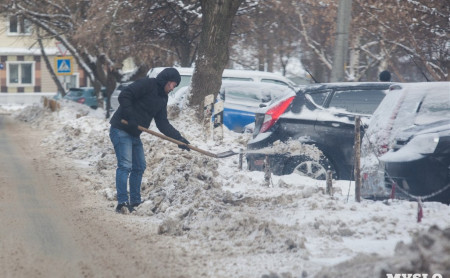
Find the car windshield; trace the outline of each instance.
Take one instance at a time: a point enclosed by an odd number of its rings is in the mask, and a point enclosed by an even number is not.
[[[415,120],[415,124],[422,125],[427,124],[441,120],[450,118],[450,99],[449,92],[445,91],[435,91],[435,92],[427,94],[422,101],[418,109],[417,116]]]
[[[360,89],[362,90],[349,90],[337,91],[334,95],[330,102],[329,107],[342,108],[349,112],[364,114],[372,114],[379,105],[382,100],[385,96],[385,90],[373,89],[366,90]]]

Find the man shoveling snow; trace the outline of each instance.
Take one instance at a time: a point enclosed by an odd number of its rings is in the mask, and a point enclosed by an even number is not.
[[[167,118],[167,110],[168,94],[180,83],[181,79],[179,72],[173,68],[166,68],[154,78],[145,77],[134,82],[125,88],[119,96],[119,107],[110,120],[110,139],[114,146],[117,160],[116,181],[117,200],[118,204],[115,212],[124,213],[127,209],[131,212],[141,204],[141,195],[140,191],[142,178],[146,165],[144,151],[140,136],[142,132],[137,126],[148,128],[154,118],[158,129],[165,135],[186,144],[191,144],[169,122]],[[179,145],[179,147],[186,150],[191,150],[185,145]],[[130,189],[130,196],[128,196],[127,189],[128,180]],[[127,124],[120,122],[124,119],[129,123]]]

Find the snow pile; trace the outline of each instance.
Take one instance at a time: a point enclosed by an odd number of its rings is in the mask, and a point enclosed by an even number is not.
[[[424,220],[420,223],[416,223],[417,203],[405,201],[396,201],[379,202],[364,200],[360,203],[354,201],[351,181],[333,181],[333,196],[325,194],[326,182],[314,180],[294,174],[285,176],[272,176],[270,186],[265,185],[264,173],[238,170],[238,155],[217,160],[193,151],[182,151],[175,144],[144,133],[140,136],[145,148],[147,166],[142,184],[142,197],[144,202],[131,216],[157,225],[157,233],[163,236],[177,236],[189,239],[189,249],[216,256],[206,263],[204,272],[207,277],[262,277],[310,277],[325,267],[347,263],[348,278],[359,274],[358,261],[371,262],[394,255],[394,247],[398,241],[408,242],[414,234],[426,231],[435,224],[442,229],[450,226],[450,207],[440,203],[424,203]],[[93,191],[107,200],[112,214],[116,204],[115,195],[115,174],[116,160],[113,147],[109,139],[109,122],[105,120],[101,109],[93,110],[75,103],[62,103],[61,111],[52,113],[38,105],[27,107],[14,113],[15,118],[30,123],[33,127],[49,130],[49,136],[41,143],[50,150],[49,158],[66,159],[68,167],[85,167],[85,175],[79,178],[80,182],[88,184]],[[251,134],[238,134],[225,130],[224,142],[220,144],[207,139],[203,130],[194,120],[194,112],[187,110],[178,110],[171,107],[171,122],[194,146],[216,153],[231,149],[246,149],[245,144],[250,138]],[[321,157],[317,152],[296,142],[277,144],[272,150],[294,153],[307,153],[313,157]],[[402,264],[414,261],[417,257],[397,256],[394,264],[385,264],[386,271],[403,271]],[[448,260],[430,259],[428,271],[439,271],[448,269]],[[436,246],[427,253],[436,252],[433,257],[448,256],[448,245]],[[376,266],[365,264],[365,269],[371,274],[366,277],[378,277],[381,269]],[[336,277],[331,271],[319,277]],[[153,123],[150,129],[157,131]],[[448,238],[448,230],[444,230],[444,234]]]
[[[375,254],[365,254],[335,266],[323,269],[315,276],[319,278],[336,277],[336,272],[343,277],[353,277],[354,273],[359,273],[358,277],[364,278],[379,277],[388,277],[387,274],[432,274],[436,277],[450,277],[450,227],[442,230],[437,226],[431,226],[428,231],[418,233],[413,236],[412,243],[408,244],[400,241],[395,248],[395,255],[388,258],[382,258]],[[407,277],[413,277],[412,275]]]
[[[301,142],[294,140],[289,140],[286,142],[282,142],[278,140],[274,142],[273,146],[268,147],[260,149],[257,149],[258,153],[271,154],[284,154],[290,156],[300,155],[304,155],[308,156],[312,159],[319,161],[323,155],[322,152],[313,145],[307,144],[302,144]]]

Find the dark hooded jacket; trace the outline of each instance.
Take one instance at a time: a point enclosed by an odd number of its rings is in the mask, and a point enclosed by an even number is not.
[[[165,135],[180,141],[181,135],[169,122],[167,118],[167,107],[168,95],[165,93],[164,88],[168,81],[174,81],[180,83],[181,78],[177,70],[173,68],[166,68],[154,78],[145,78],[137,80],[125,88],[119,95],[118,100],[120,105],[110,121],[112,127],[123,130],[135,137],[140,137],[141,131],[128,125],[122,124],[120,120],[124,119],[131,123],[139,125],[148,129],[153,119],[154,119],[158,129]]]

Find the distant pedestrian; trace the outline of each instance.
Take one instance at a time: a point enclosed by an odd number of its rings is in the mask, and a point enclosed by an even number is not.
[[[122,208],[127,208],[130,212],[141,204],[141,183],[143,174],[146,167],[146,163],[144,151],[140,136],[141,132],[138,128],[138,125],[148,129],[153,119],[155,120],[156,126],[163,134],[186,144],[190,144],[169,122],[167,118],[167,109],[168,95],[175,87],[179,85],[181,78],[179,72],[174,68],[166,68],[158,74],[156,78],[147,78],[139,79],[123,89],[118,98],[119,106],[110,121],[111,126],[110,131],[110,138],[114,146],[117,160],[116,179],[117,200],[118,204],[116,208],[116,212],[122,212]],[[179,145],[180,148],[191,151],[186,145]],[[130,190],[130,196],[128,196],[127,189],[128,182]],[[128,124],[121,123],[122,119],[128,121]]]
[[[379,81],[384,82],[390,82],[391,80],[391,73],[389,71],[386,70],[382,71],[379,75]]]

